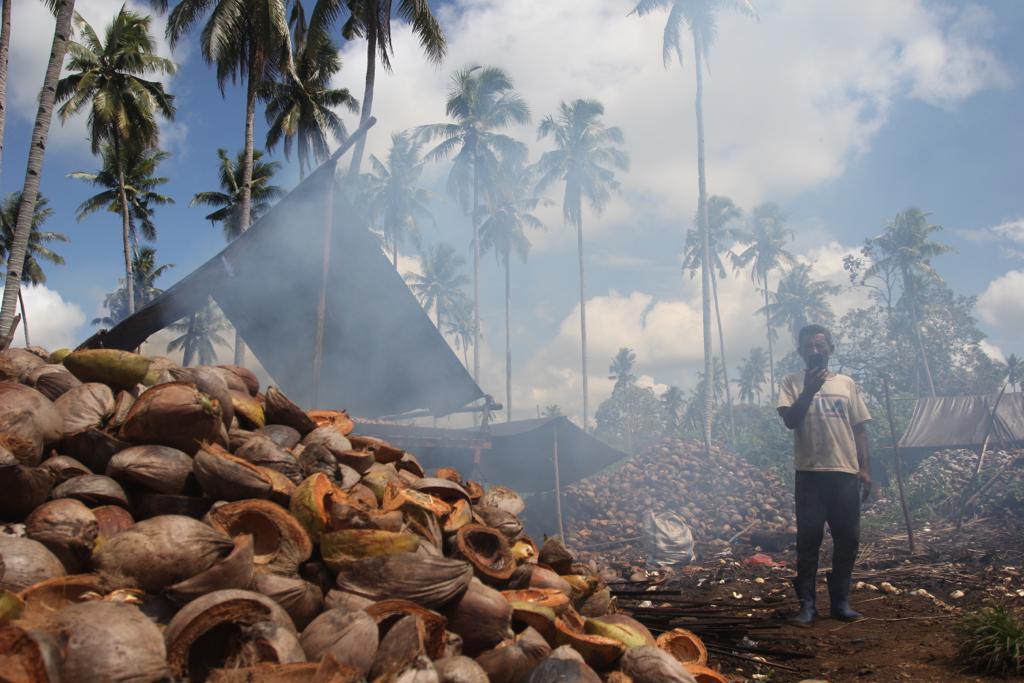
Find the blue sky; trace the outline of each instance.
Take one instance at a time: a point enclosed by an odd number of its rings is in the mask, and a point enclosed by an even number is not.
[[[842,283],[841,260],[901,209],[916,205],[928,210],[957,254],[940,259],[937,266],[956,291],[980,296],[978,315],[993,346],[1009,354],[1024,331],[1024,197],[1020,189],[1024,143],[1019,122],[1024,106],[1024,47],[1013,31],[1024,22],[1024,3],[1008,0],[974,2],[765,0],[759,3],[760,21],[723,15],[705,86],[709,191],[730,196],[748,210],[761,201],[776,201],[787,210],[796,237],[792,249],[813,265],[818,276]],[[691,383],[700,358],[698,284],[678,273],[682,236],[691,224],[696,195],[692,62],[663,69],[660,42],[664,16],[628,17],[630,2],[467,0],[437,6],[452,48],[445,65],[427,65],[407,30],[395,30],[395,72],[379,78],[374,113],[380,119],[367,151],[382,155],[391,131],[441,120],[449,75],[471,61],[503,66],[540,120],[563,99],[594,96],[606,104],[608,123],[622,126],[633,167],[621,176],[623,191],[602,216],[586,213],[592,405],[610,392],[604,369],[618,346],[636,348],[643,380],[657,386]],[[73,170],[95,169],[81,119],[54,124],[42,187],[56,213],[47,228],[66,232],[73,241],[61,248],[68,265],[49,268],[48,288],[29,293],[29,315],[40,342],[54,346],[82,340],[122,270],[117,216],[98,215],[76,224],[73,211],[91,189],[65,176]],[[177,96],[178,120],[164,127],[164,145],[174,156],[162,167],[176,205],[158,213],[160,260],[177,264],[161,284],[168,286],[220,249],[222,234],[186,205],[194,192],[216,188],[216,148],[240,149],[242,141],[242,87],[229,85],[224,98],[193,44],[182,44],[171,55],[182,67],[166,86]],[[548,402],[578,413],[578,301],[575,241],[556,209],[544,213],[548,232],[531,236],[534,246],[528,264],[514,264],[513,327],[516,416],[526,417]],[[9,111],[0,188],[5,194],[20,187],[36,92],[48,51],[52,20],[37,0],[15,0]],[[723,314],[732,362],[763,341],[759,321],[752,316],[758,297],[745,273],[722,282]],[[484,390],[503,396],[502,279],[492,257],[483,265]],[[469,224],[444,195],[445,164],[429,167],[424,180],[435,191],[437,227],[426,230],[425,240],[452,242],[469,257]],[[346,66],[336,80],[361,98],[365,51],[360,43],[341,47]],[[78,0],[79,11],[99,29],[120,6],[116,0]],[[510,132],[529,142],[534,159],[546,148],[530,126]],[[284,166],[279,183],[290,188],[297,180],[297,168],[277,152]],[[847,292],[834,303],[840,312],[861,300]],[[403,271],[419,267],[411,253],[398,264]],[[266,132],[261,111],[257,120],[257,140]],[[163,19],[154,18],[155,31],[162,34]]]

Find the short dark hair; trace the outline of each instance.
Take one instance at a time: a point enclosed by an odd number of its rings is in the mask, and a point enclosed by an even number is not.
[[[805,338],[815,336],[819,334],[823,334],[830,347],[834,347],[833,339],[830,331],[824,326],[817,324],[810,324],[801,328],[797,336],[797,344],[800,345]]]

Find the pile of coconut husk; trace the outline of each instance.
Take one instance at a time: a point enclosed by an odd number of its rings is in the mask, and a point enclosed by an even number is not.
[[[644,517],[647,511],[678,513],[690,528],[696,542],[718,544],[740,537],[795,533],[791,495],[774,475],[753,466],[741,457],[721,447],[713,446],[710,458],[700,443],[677,439],[665,439],[613,468],[565,488],[562,502],[569,545],[575,550],[592,551],[608,564],[617,567],[645,564]]]
[[[5,523],[0,539],[0,678],[18,681],[321,681],[482,682],[611,681],[644,683],[722,679],[706,668],[701,643],[679,630],[655,639],[649,629],[617,611],[608,586],[583,568],[557,539],[539,547],[522,532],[523,500],[513,491],[465,480],[452,468],[426,473],[413,455],[377,439],[352,434],[354,423],[344,411],[304,411],[273,386],[262,390],[252,372],[231,366],[181,368],[164,359],[107,349],[49,353],[40,349],[12,349],[0,353],[0,513]]]

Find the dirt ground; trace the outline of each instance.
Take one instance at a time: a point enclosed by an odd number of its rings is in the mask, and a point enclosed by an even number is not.
[[[828,598],[822,575],[817,602],[823,616],[809,628],[790,626],[780,616],[796,609],[789,582],[795,555],[791,546],[769,555],[778,566],[749,563],[758,548],[734,546],[730,549],[704,547],[703,560],[653,588],[678,590],[681,598],[713,604],[716,610],[729,604],[731,616],[748,617],[757,622],[734,652],[748,658],[762,656],[780,666],[774,667],[726,655],[727,644],[710,656],[713,664],[736,681],[798,682],[808,679],[837,683],[849,681],[911,681],[917,683],[1024,679],[987,678],[962,671],[955,659],[957,644],[956,626],[961,615],[994,600],[1024,610],[1024,528],[1007,519],[970,522],[959,532],[952,528],[919,529],[913,556],[908,552],[905,535],[865,529],[850,603],[867,618],[857,623],[842,623],[827,617]],[[650,607],[668,606],[654,598]],[[640,603],[619,600],[623,607]],[[822,568],[830,561],[823,552]]]

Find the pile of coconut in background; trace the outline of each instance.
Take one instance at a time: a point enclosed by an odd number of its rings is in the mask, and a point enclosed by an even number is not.
[[[501,486],[487,490],[448,468],[427,474],[414,456],[379,440],[352,434],[354,423],[344,411],[303,411],[273,386],[261,392],[256,376],[237,366],[179,368],[168,360],[108,349],[53,352],[32,348],[0,352],[0,513],[5,523],[0,541],[0,669],[6,681],[348,681],[457,682],[634,681],[638,683],[726,679],[704,666],[707,655],[697,637],[677,629],[655,638],[645,627],[616,610],[608,588],[554,539],[539,547],[522,532],[522,498]]]

